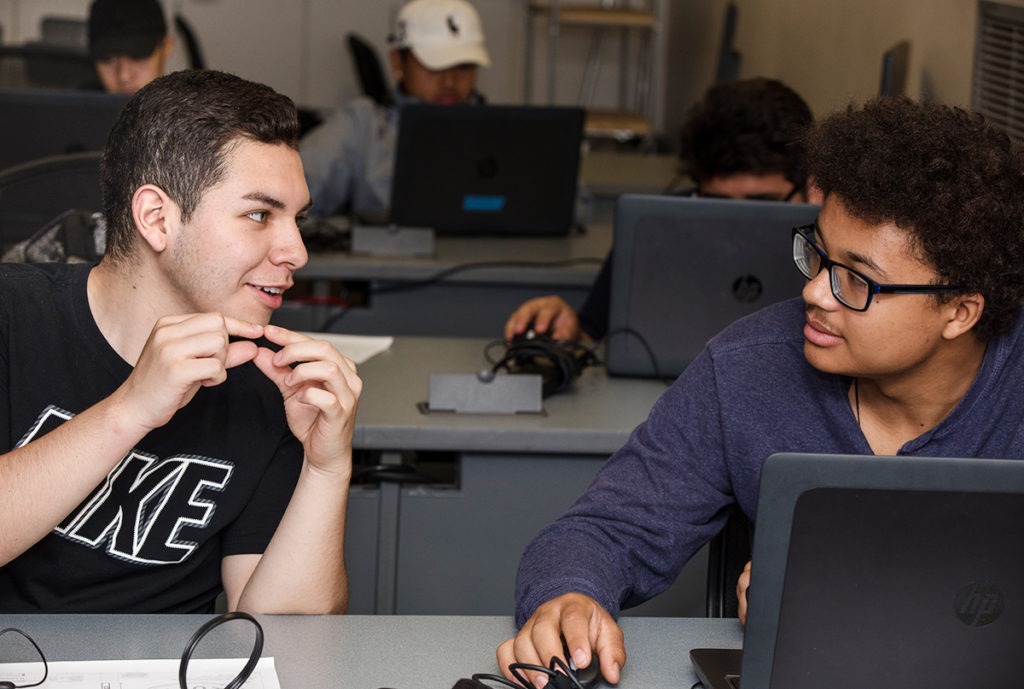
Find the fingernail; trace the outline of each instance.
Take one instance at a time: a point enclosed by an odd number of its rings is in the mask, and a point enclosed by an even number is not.
[[[535,686],[539,689],[543,689],[547,685],[548,681],[548,676],[541,673],[534,681]]]
[[[573,660],[577,668],[578,669],[586,667],[587,663],[585,655],[583,649],[576,649],[573,653]]]

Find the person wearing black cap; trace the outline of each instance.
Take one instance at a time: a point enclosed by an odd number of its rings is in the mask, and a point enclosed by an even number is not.
[[[174,40],[168,30],[163,11],[157,0],[94,0],[90,7],[88,27],[89,48],[99,80],[104,90],[113,93],[133,94],[149,82],[163,74],[166,62],[173,50]]]

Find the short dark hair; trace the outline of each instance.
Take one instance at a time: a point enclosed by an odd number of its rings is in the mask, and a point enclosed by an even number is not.
[[[266,86],[221,72],[206,70],[190,70],[173,73],[153,80],[134,95],[121,112],[108,137],[101,164],[101,188],[108,227],[106,255],[115,261],[130,257],[136,232],[132,216],[132,196],[141,185],[154,184],[170,196],[180,208],[184,222],[191,217],[206,190],[220,181],[225,173],[224,163],[233,143],[240,138],[268,144],[284,143],[297,151],[299,127],[296,109],[291,99]]]
[[[877,98],[860,107],[852,105],[820,122],[808,136],[807,166],[814,183],[828,196],[835,195],[851,215],[871,224],[891,223],[908,232],[919,257],[936,269],[940,282],[964,287],[964,293],[979,293],[985,298],[984,312],[973,332],[983,342],[1011,328],[1024,298],[1024,151],[977,113],[934,103],[918,103],[903,97]]]
[[[802,138],[813,121],[811,109],[796,92],[778,80],[761,78],[722,82],[709,89],[703,99],[690,110],[681,131],[681,158],[685,172],[700,186],[714,177],[745,173],[761,175],[779,173],[795,185],[802,188],[806,181],[803,164]]]

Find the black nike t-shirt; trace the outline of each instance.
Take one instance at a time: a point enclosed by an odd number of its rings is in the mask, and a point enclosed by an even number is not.
[[[48,535],[0,570],[0,612],[210,612],[221,587],[220,569],[223,556],[264,552],[288,503],[301,468],[302,448],[287,427],[280,392],[252,363],[230,369],[226,383],[201,390],[167,425],[148,434],[114,467],[105,480]],[[82,264],[0,264],[0,452],[31,442],[112,393],[133,370],[108,344],[91,316],[85,288],[91,266]]]

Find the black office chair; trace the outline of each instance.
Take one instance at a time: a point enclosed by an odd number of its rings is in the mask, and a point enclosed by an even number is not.
[[[386,79],[382,63],[373,46],[355,33],[348,33],[346,37],[348,47],[355,71],[363,93],[381,106],[390,106],[393,102],[392,94]]]
[[[722,530],[709,544],[706,609],[706,616],[714,618],[733,617],[738,616],[738,600],[735,589],[739,577],[746,563],[750,560],[751,548],[751,526],[746,516],[735,504],[730,510],[728,519]]]
[[[176,30],[182,37],[189,60],[189,66],[194,69],[205,69],[206,64],[197,38],[193,29],[187,20],[180,14],[176,14],[173,19]]]
[[[40,19],[41,42],[52,45],[61,45],[77,47],[84,50],[88,48],[88,24],[86,19],[73,18],[60,16],[45,16]]]
[[[18,242],[28,238],[61,213],[69,209],[79,209],[85,211],[101,211],[103,207],[99,182],[100,151],[93,151],[43,158],[14,166],[0,172],[0,250],[5,251]]]

